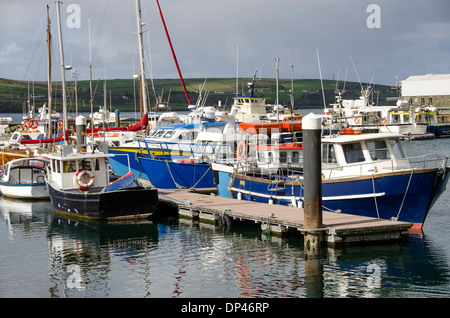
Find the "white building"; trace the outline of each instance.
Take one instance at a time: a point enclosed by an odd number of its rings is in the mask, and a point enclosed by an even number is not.
[[[450,74],[428,74],[422,75],[411,76],[401,82],[402,100],[409,101],[410,106],[419,107],[438,107],[436,108],[450,107]]]

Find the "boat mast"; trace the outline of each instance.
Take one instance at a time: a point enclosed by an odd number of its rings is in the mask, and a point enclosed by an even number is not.
[[[60,11],[60,7],[61,1],[56,1],[57,8],[58,26],[59,39],[60,53],[61,66],[62,76],[62,90],[63,112],[63,130],[64,132],[68,130],[68,125],[67,106],[66,99],[65,78],[65,74],[64,55],[63,48],[62,35],[61,24]],[[65,142],[67,142],[66,139]]]
[[[48,113],[49,117],[48,134],[48,138],[51,138],[52,134],[51,108],[52,104],[52,94],[51,63],[51,41],[50,24],[51,22],[49,16],[49,7],[48,5],[46,6],[47,10],[47,45],[48,53],[47,51],[48,65]]]
[[[88,17],[88,30],[89,50],[89,62],[90,78],[90,82],[89,80],[90,86],[90,97],[91,115],[91,127],[93,130],[93,98],[92,79],[92,61],[91,46],[91,42],[90,23],[90,17]]]
[[[188,102],[188,105],[191,105],[190,99],[180,70],[177,60],[171,41],[165,22],[161,8],[158,0],[156,0],[159,10],[162,21],[165,31],[171,50],[177,69],[185,94],[186,97]]]
[[[279,60],[280,60],[278,56],[277,55],[275,59],[276,65],[276,104],[277,110],[276,108],[277,118],[277,122],[279,122]]]
[[[144,24],[141,19],[141,11],[140,0],[136,0],[137,25],[138,29],[139,48],[140,60],[140,65],[141,87],[141,93],[144,113],[145,115],[148,111],[146,91],[145,73],[144,64],[144,51],[142,35],[143,31],[142,32],[142,27]]]

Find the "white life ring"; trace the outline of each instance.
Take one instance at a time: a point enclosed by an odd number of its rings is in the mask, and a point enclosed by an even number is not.
[[[82,191],[86,190],[93,186],[95,178],[95,176],[90,172],[84,169],[83,170],[79,170],[76,174],[75,173],[74,180],[78,186],[79,186]],[[84,182],[81,180],[88,178],[89,180],[88,182]]]
[[[245,142],[246,141],[242,141],[238,144],[236,152],[236,157],[239,161],[240,160],[244,159],[247,150],[247,146]]]

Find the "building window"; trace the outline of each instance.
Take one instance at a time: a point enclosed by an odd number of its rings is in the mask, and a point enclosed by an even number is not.
[[[421,98],[421,106],[424,106],[425,104],[425,99],[423,98]]]
[[[429,106],[432,106],[433,104],[432,98],[429,98]]]

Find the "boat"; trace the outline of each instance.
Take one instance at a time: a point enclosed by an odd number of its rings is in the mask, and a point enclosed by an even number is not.
[[[84,143],[86,120],[83,116],[77,116],[76,121],[76,127],[78,127],[76,145],[68,145],[66,141],[58,147],[58,152],[47,155],[50,162],[48,172],[45,179],[52,205],[56,213],[70,217],[93,220],[101,220],[112,221],[128,219],[140,219],[149,217],[156,211],[158,203],[158,193],[156,189],[143,187],[131,172],[119,179],[111,182],[111,176],[108,159],[114,155],[107,153],[107,144],[97,144],[89,146]],[[65,96],[65,81],[62,36],[60,31],[59,36],[62,70],[63,110],[64,122],[64,130],[67,130],[67,108]],[[61,27],[60,12],[60,1],[56,1],[59,28]],[[140,37],[143,32],[140,28]],[[138,25],[142,26],[138,19]]]
[[[180,146],[179,143],[170,144],[162,142],[153,143],[146,140],[138,140],[141,144],[141,151],[137,153],[137,160],[141,166],[144,172],[144,178],[148,179],[155,188],[162,189],[196,189],[215,188],[215,184],[213,180],[213,174],[209,162],[202,159],[199,160],[194,158],[194,152],[192,148],[190,152],[178,151],[184,155],[173,155],[173,149],[169,149],[170,146]],[[157,156],[147,155],[156,147],[160,147],[163,155]]]
[[[405,154],[401,145],[403,135],[387,133],[363,133],[348,130],[341,134],[324,136],[321,140],[322,144],[322,190],[323,210],[387,219],[391,219],[413,223],[413,229],[421,229],[429,212],[433,205],[445,189],[449,178],[448,173],[447,158],[430,157],[408,158]],[[284,148],[275,146],[256,149],[249,154],[248,164],[234,165],[227,165],[219,163],[211,163],[219,195],[238,199],[303,207],[303,190],[306,185],[303,182],[302,151],[300,145]]]
[[[150,217],[156,210],[158,203],[158,193],[156,189],[143,187],[131,172],[115,181],[110,182],[110,170],[108,166],[108,158],[112,155],[102,152],[85,153],[69,152],[64,146],[62,154],[49,155],[50,168],[46,181],[51,202],[56,213],[67,216],[85,219],[102,220],[112,221],[130,219],[141,219]]]
[[[324,129],[329,133],[337,133],[343,128],[359,128],[370,129],[374,131],[402,134],[405,139],[430,139],[435,138],[433,134],[427,132],[427,124],[418,120],[418,115],[415,109],[413,109],[404,101],[399,100],[395,105],[379,106],[372,103],[368,97],[370,93],[371,87],[369,86],[362,90],[360,98],[355,100],[343,99],[340,92],[336,97],[336,102],[325,109],[325,114],[321,116],[324,118]]]
[[[108,152],[116,155],[111,159],[110,164],[116,174],[123,175],[128,172],[129,167],[140,179],[149,180],[141,164],[137,159],[138,153],[145,156],[154,157],[172,155],[180,156],[191,154],[191,149],[199,133],[206,131],[211,131],[222,132],[225,126],[226,122],[202,122],[200,123],[176,123],[156,128],[147,136],[132,142],[126,143],[116,147],[109,147]],[[146,143],[145,147],[141,146]]]
[[[416,110],[416,116],[418,121],[427,124],[427,132],[433,134],[437,138],[446,137],[450,137],[450,123],[444,119],[446,116],[440,114],[438,109],[434,107],[427,107],[425,108]]]
[[[1,172],[0,183],[0,191],[3,196],[9,198],[35,200],[49,199],[49,195],[46,187],[45,180],[46,173],[49,162],[47,159],[40,157],[31,157],[27,158],[22,158],[9,161],[4,167]]]

